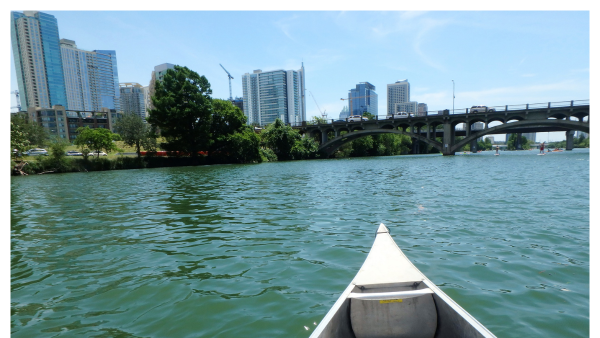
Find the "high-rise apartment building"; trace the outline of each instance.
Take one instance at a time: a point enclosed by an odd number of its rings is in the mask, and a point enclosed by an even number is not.
[[[351,115],[362,115],[365,111],[375,116],[379,115],[378,114],[378,97],[375,86],[367,82],[362,82],[357,84],[355,89],[351,89],[348,94],[349,104],[351,111],[350,110]]]
[[[155,90],[155,81],[162,81],[168,69],[174,69],[175,65],[169,63],[166,63],[155,66],[151,74],[151,79],[148,88],[147,94],[147,98],[146,111],[148,111],[153,108],[152,102],[151,101],[151,97],[154,96]]]
[[[243,103],[244,113],[248,120],[248,124],[256,124],[264,126],[274,122],[277,118],[281,119],[284,123],[297,124],[306,120],[305,103],[305,73],[303,65],[300,70],[280,70],[268,71],[256,70],[251,74],[247,73],[242,76],[243,94]]]
[[[410,101],[410,85],[408,80],[400,80],[402,81],[397,81],[393,84],[387,84],[387,113],[388,115],[399,112],[404,112],[416,114],[418,110],[418,102]]]
[[[117,111],[121,111],[118,75],[116,60],[116,52],[112,50],[99,50],[89,51],[78,49],[74,40],[60,39],[60,45],[67,99],[68,110],[97,111],[106,108]]]
[[[23,13],[11,12],[11,40],[22,109],[25,110],[29,107],[36,107],[49,108],[55,105],[67,106],[67,100],[61,59],[58,28],[57,20],[54,16],[36,11],[24,11]]]
[[[146,119],[146,105],[144,91],[143,86],[138,83],[120,83],[120,102],[121,110],[125,113],[133,113],[139,116],[145,121]]]

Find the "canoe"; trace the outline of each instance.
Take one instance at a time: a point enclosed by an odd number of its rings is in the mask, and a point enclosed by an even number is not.
[[[385,225],[381,224],[378,229],[374,243],[363,265],[355,277],[311,335],[310,338],[364,338],[404,337],[419,338],[446,338],[495,337],[492,333],[436,286],[411,263],[394,241]]]

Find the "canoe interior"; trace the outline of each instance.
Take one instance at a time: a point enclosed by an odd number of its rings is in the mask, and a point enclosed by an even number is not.
[[[399,337],[462,338],[475,338],[494,337],[487,334],[483,334],[474,326],[481,326],[485,333],[489,333],[477,321],[474,325],[468,321],[470,316],[432,283],[428,281],[417,282],[361,286],[350,284],[323,320],[313,333],[310,338],[324,338]],[[352,293],[375,293],[426,289],[431,288],[433,293],[409,299],[404,299],[402,303],[396,303],[392,300],[387,301],[371,300],[362,300],[347,298]],[[382,315],[381,311],[392,313]]]

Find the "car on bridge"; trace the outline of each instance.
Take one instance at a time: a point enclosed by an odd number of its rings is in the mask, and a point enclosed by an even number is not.
[[[410,117],[410,114],[406,112],[398,112],[394,114],[387,115],[387,119],[391,119],[406,118]]]
[[[360,115],[352,115],[354,116],[349,116],[347,119],[348,122],[355,122],[368,121],[368,118]]]
[[[476,106],[472,106],[470,109],[470,113],[490,112],[495,112],[495,109],[493,108],[488,108],[487,106],[483,105],[478,105]]]

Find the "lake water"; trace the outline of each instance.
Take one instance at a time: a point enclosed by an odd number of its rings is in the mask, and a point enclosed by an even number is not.
[[[503,152],[497,157],[491,152],[449,157],[425,155],[302,161],[258,164],[168,168],[12,177],[11,185],[11,337],[308,337],[360,268],[370,250],[378,223],[387,224],[396,243],[422,272],[498,337],[589,337],[589,149],[573,151],[536,156],[537,151]]]

